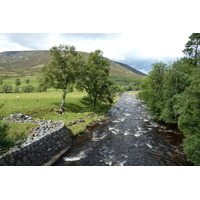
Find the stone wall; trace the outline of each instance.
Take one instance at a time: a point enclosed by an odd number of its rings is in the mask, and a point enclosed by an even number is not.
[[[72,139],[70,135],[70,131],[65,127],[64,123],[61,123],[59,127],[46,134],[41,137],[36,138],[36,139],[31,142],[26,142],[19,148],[10,151],[1,157],[0,158],[0,166],[32,166],[51,165],[60,155],[64,153],[70,148],[72,141]]]

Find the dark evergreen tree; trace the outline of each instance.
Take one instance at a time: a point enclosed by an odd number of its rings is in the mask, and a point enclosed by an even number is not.
[[[196,66],[196,65],[200,64],[200,33],[193,33],[189,38],[190,40],[186,43],[185,48],[183,51],[184,53],[188,58],[191,62],[192,64]]]

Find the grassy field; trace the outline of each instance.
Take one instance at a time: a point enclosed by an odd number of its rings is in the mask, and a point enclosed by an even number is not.
[[[21,86],[20,84],[19,89],[20,91],[22,87],[27,85],[27,83],[25,82],[28,78],[30,82],[29,84],[35,87],[39,86],[38,85],[38,77],[36,76],[27,76],[23,77],[20,77]],[[9,79],[4,79],[3,82],[3,84],[9,84],[14,88],[16,87],[15,83],[15,79],[17,78],[7,78]]]
[[[59,108],[61,101],[62,92],[59,90],[53,90],[53,89],[46,92],[38,93],[10,93],[8,94],[4,93],[0,93],[0,111],[1,119],[10,115],[8,114],[22,113],[30,116],[34,119],[40,118],[41,119],[51,119],[57,121],[62,120],[68,127],[72,132],[73,135],[76,135],[84,131],[87,125],[89,125],[93,120],[102,119],[109,108],[109,106],[105,104],[100,104],[95,108],[89,106],[87,101],[82,100],[83,97],[86,96],[86,93],[76,91],[72,93],[68,93],[66,99],[66,104],[64,108],[66,110],[63,114],[59,114],[55,111]],[[12,123],[8,122],[11,127],[11,132],[15,130],[28,132],[34,125],[33,123],[26,124],[22,124]],[[69,123],[80,118],[84,118],[85,122],[70,126],[68,126]],[[96,113],[91,117],[87,115],[91,113]]]

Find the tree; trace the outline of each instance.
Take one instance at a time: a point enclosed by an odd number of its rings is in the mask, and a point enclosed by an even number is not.
[[[16,93],[20,93],[20,91],[18,87],[17,86],[15,87],[13,92]]]
[[[31,80],[27,79],[24,81],[28,84],[31,82],[29,81]]]
[[[75,82],[76,70],[77,72],[78,66],[82,63],[82,59],[80,55],[75,50],[75,46],[61,45],[59,46],[55,46],[50,49],[50,56],[51,58],[48,64],[42,68],[43,78],[43,84],[48,87],[52,87],[57,89],[61,89],[63,93],[62,96],[62,102],[60,106],[60,112],[63,112],[64,108],[65,101],[67,93],[67,89]]]
[[[18,78],[16,79],[15,80],[15,84],[18,88],[20,84],[21,85],[20,79]]]
[[[8,132],[9,128],[7,124],[2,124],[0,121],[0,152],[8,149],[14,145],[14,141],[7,135],[9,135]]]
[[[150,111],[154,116],[155,119],[159,120],[161,115],[161,113],[163,106],[163,91],[164,77],[166,69],[166,64],[162,62],[158,62],[153,64],[153,68],[149,73],[149,75],[145,77],[142,84],[141,85],[142,90],[139,94],[139,98],[140,98],[145,101],[147,105],[150,109]]]
[[[21,91],[24,93],[29,93],[34,92],[35,89],[34,86],[30,85],[25,85],[27,86],[23,86]]]
[[[188,160],[192,161],[195,165],[200,165],[200,66],[198,66],[194,71],[192,77],[192,81],[189,87],[188,86],[182,95],[179,100],[179,111],[180,115],[178,123],[180,130],[183,131],[183,132],[186,137],[183,144],[184,150],[187,156]]]
[[[190,76],[191,74],[191,70],[189,66],[185,61],[184,59],[180,59],[180,60],[175,61],[166,71],[164,78],[163,91],[163,99],[164,103],[161,114],[161,119],[167,123],[171,123],[176,124],[178,121],[179,114],[178,113],[178,98],[185,90],[190,84],[191,80]]]
[[[109,61],[102,56],[103,52],[99,50],[95,50],[97,51],[89,53],[88,61],[81,66],[79,72],[78,88],[83,88],[88,93],[90,102],[90,105],[95,107],[98,101],[102,102],[103,101],[107,101],[111,103],[114,97],[115,87],[113,87],[113,81],[111,80],[109,75],[110,65]]]
[[[12,86],[10,84],[6,84],[2,86],[2,92],[5,93],[11,93],[13,90]]]
[[[4,85],[3,84],[3,80],[5,79],[1,78],[0,79],[0,86]]]
[[[191,60],[191,63],[195,65],[200,64],[200,33],[193,33],[189,38],[190,40],[186,43],[185,48],[183,51],[186,56]]]

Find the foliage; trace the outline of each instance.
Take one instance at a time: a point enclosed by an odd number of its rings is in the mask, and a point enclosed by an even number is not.
[[[23,93],[29,93],[34,92],[35,89],[34,86],[30,85],[26,85],[28,86],[23,86],[21,90]]]
[[[193,33],[189,38],[190,40],[186,43],[185,48],[183,51],[184,53],[188,58],[192,64],[196,66],[196,65],[200,64],[200,33]]]
[[[3,80],[5,79],[1,78],[0,79],[0,86],[4,85],[3,84]]]
[[[145,77],[141,86],[142,90],[139,94],[139,97],[144,100],[149,107],[152,113],[156,119],[162,120],[167,123],[177,124],[179,129],[182,131],[185,137],[183,144],[183,148],[188,160],[193,162],[196,165],[200,165],[200,52],[199,48],[200,44],[200,33],[194,33],[188,38],[190,39],[185,46],[186,48],[182,51],[185,53],[186,57],[180,59],[174,62],[163,71],[159,75],[157,67],[155,70],[155,66],[149,74],[149,76]]]
[[[13,92],[16,93],[20,93],[20,91],[18,87],[15,87]]]
[[[180,59],[180,60],[175,61],[172,65],[167,68],[164,78],[163,91],[163,98],[164,104],[162,110],[160,119],[166,122],[167,123],[176,124],[178,121],[178,117],[179,117],[177,104],[178,102],[178,98],[183,91],[190,85],[190,78],[191,70],[187,63],[185,65],[184,60]]]
[[[11,93],[13,90],[12,86],[9,84],[4,84],[2,87],[2,92],[5,93]]]
[[[31,82],[29,81],[31,80],[27,79],[25,80],[26,84],[29,84]]]
[[[188,134],[187,138],[185,138],[183,142],[183,146],[184,152],[187,156],[188,161],[190,161],[194,163],[194,164],[199,166],[200,164],[200,133],[197,134],[189,135]]]
[[[19,78],[15,79],[15,84],[17,87],[22,84],[21,83],[21,82]]]
[[[79,88],[83,88],[88,93],[90,101],[90,105],[95,107],[98,101],[100,102],[105,101],[109,101],[107,102],[112,103],[117,88],[113,86],[114,82],[110,79],[109,73],[110,67],[109,61],[103,57],[103,52],[99,50],[95,50],[97,51],[89,53],[88,61],[81,65],[79,71],[79,77],[77,87]]]
[[[39,83],[35,90],[37,92],[43,92],[47,91],[47,85],[42,83],[42,78],[40,77],[39,76],[38,81]]]
[[[123,93],[121,92],[128,91],[136,91],[140,90],[140,86],[142,81],[141,77],[139,80],[139,78],[125,77],[115,76],[111,76],[111,78],[115,83],[118,87],[118,92]]]
[[[62,96],[62,102],[60,106],[60,111],[63,112],[65,101],[65,100],[67,94],[67,90],[75,81],[75,79],[76,71],[81,62],[81,57],[75,50],[75,46],[61,45],[59,47],[55,46],[50,49],[50,54],[51,58],[49,63],[47,65],[42,68],[43,76],[43,84],[48,87],[53,87],[57,89],[61,89],[63,93]]]
[[[14,145],[14,143],[13,139],[8,136],[8,132],[9,128],[8,125],[0,123],[0,151],[3,151],[8,149]]]
[[[166,69],[166,64],[162,63],[164,62],[153,63],[153,68],[150,73],[149,71],[149,76],[146,76],[143,81],[141,85],[142,90],[139,94],[139,98],[143,99],[146,103],[149,108],[150,108],[150,112],[154,114],[154,118],[159,120],[161,115],[161,113],[163,106],[163,91],[164,77]]]

